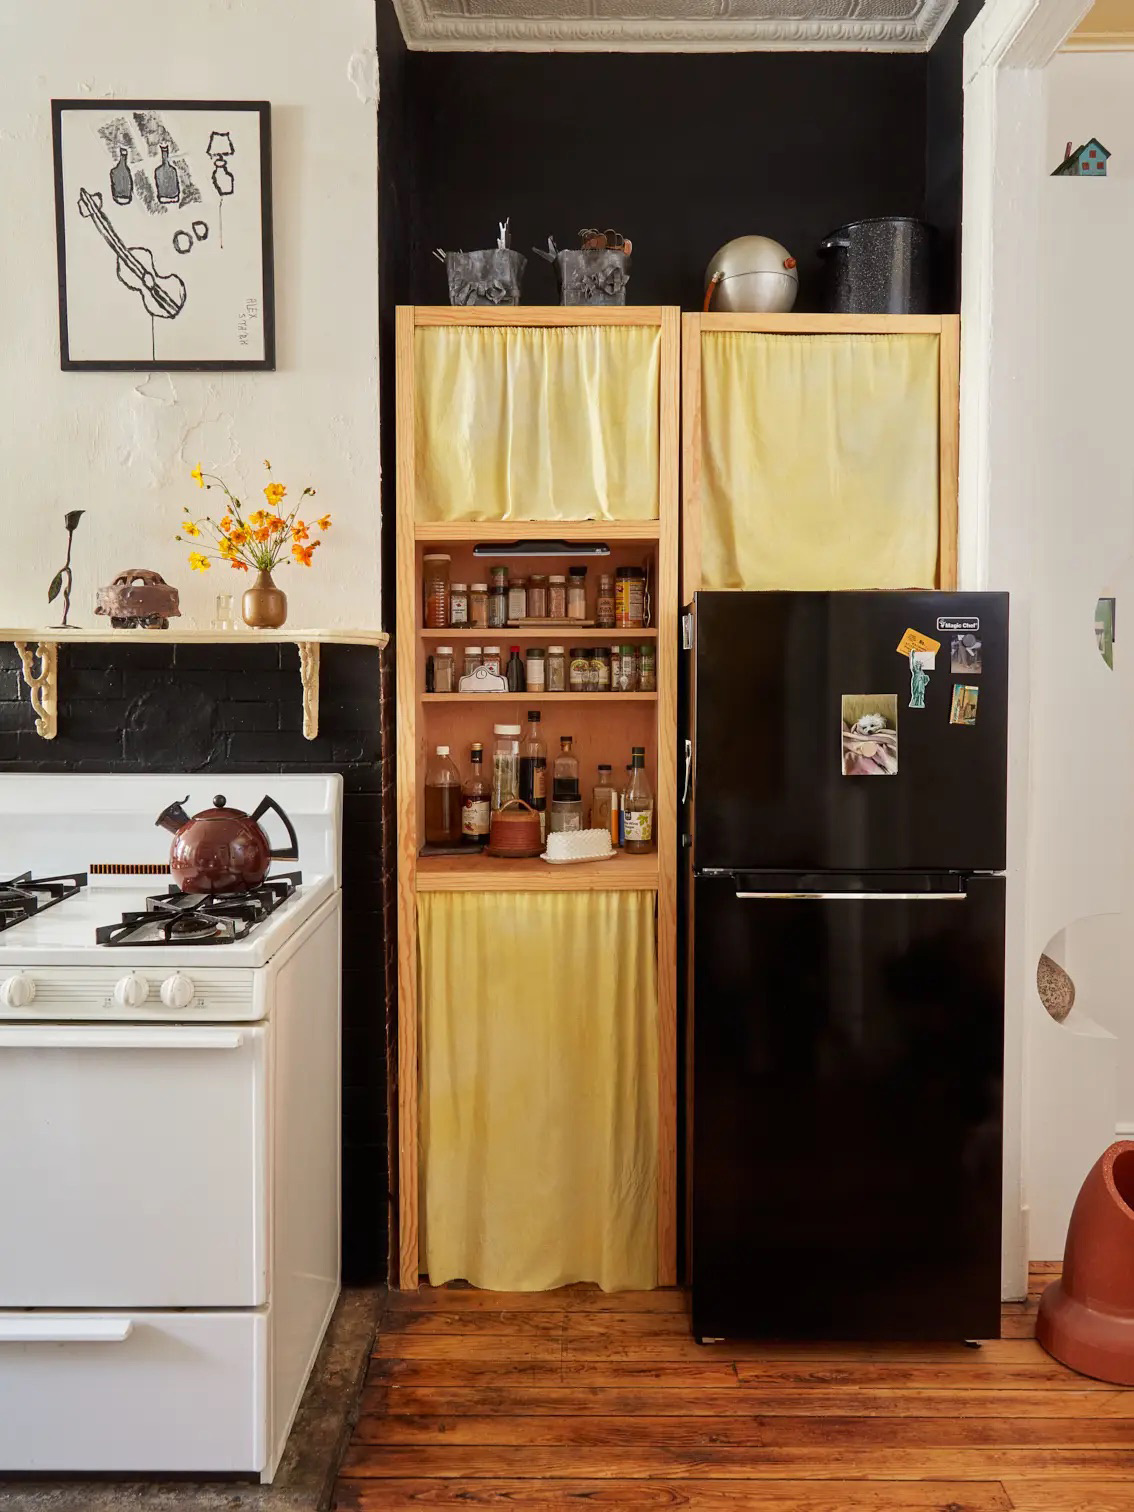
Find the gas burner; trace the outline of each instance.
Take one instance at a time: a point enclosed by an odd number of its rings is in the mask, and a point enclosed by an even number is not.
[[[221,894],[185,894],[172,887],[167,893],[147,898],[145,911],[124,913],[120,923],[96,928],[96,943],[103,945],[208,945],[232,943],[246,937],[254,927],[280,907],[293,893],[302,880],[302,873],[294,872],[270,878],[258,887],[245,892]]]
[[[85,872],[43,879],[34,879],[29,871],[0,883],[0,931],[6,930],[48,907],[76,894],[86,885],[87,877]]]

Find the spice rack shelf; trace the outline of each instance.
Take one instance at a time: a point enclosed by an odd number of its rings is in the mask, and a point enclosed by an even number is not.
[[[396,629],[398,880],[398,1217],[396,1285],[413,1290],[419,1283],[419,977],[418,897],[425,894],[644,892],[656,896],[658,1070],[657,1284],[677,1282],[677,1028],[677,691],[680,420],[680,311],[671,308],[401,307],[397,313],[397,625]],[[419,333],[425,327],[649,326],[658,330],[657,435],[657,519],[418,519],[421,465],[416,368]],[[622,765],[633,746],[642,746],[655,798],[656,851],[584,865],[557,866],[535,859],[418,855],[424,838],[424,788],[427,751],[440,742],[463,754],[474,739],[490,746],[493,725],[529,707],[542,708],[550,758],[559,738],[571,732],[582,771],[593,775],[599,762]],[[594,573],[649,564],[653,625],[640,629],[564,625],[428,628],[421,625],[425,553],[450,554],[454,581],[487,580],[492,561],[514,563],[516,572],[565,573],[573,558],[589,568],[588,594]],[[656,693],[547,692],[476,694],[425,693],[426,659],[440,645],[488,642],[526,646],[644,644],[656,647]],[[608,546],[604,554],[570,548]],[[462,416],[446,419],[459,435]]]

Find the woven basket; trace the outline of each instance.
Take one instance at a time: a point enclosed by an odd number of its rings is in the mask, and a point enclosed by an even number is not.
[[[490,839],[485,854],[505,858],[524,858],[539,856],[543,849],[539,814],[528,804],[517,798],[509,801],[503,808],[492,814],[490,826]],[[509,812],[514,806],[518,806],[518,812]]]

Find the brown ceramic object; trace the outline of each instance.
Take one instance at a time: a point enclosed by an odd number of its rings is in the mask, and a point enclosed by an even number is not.
[[[501,809],[491,815],[489,844],[484,854],[505,858],[524,858],[538,856],[543,848],[539,814],[521,799],[513,799]]]
[[[287,607],[286,594],[275,585],[270,572],[259,571],[252,585],[242,594],[242,611],[244,622],[252,628],[274,629],[282,627],[286,619]]]
[[[261,885],[273,859],[298,860],[298,839],[290,820],[275,800],[266,795],[251,815],[227,805],[224,795],[214,797],[214,807],[200,812],[190,819],[181,802],[174,802],[157,817],[156,824],[174,834],[170,855],[170,872],[178,886],[186,893],[225,893],[247,890]],[[270,809],[277,814],[287,828],[290,844],[284,849],[274,849],[257,821]]]
[[[168,585],[159,573],[146,569],[132,569],[118,574],[110,585],[99,589],[96,596],[95,615],[108,615],[114,628],[168,628],[168,618],[180,616],[178,590]]]
[[[1048,1286],[1041,1299],[1035,1337],[1053,1358],[1084,1375],[1118,1385],[1134,1386],[1134,1141],[1119,1141],[1109,1147],[1087,1176],[1078,1195],[1069,1224],[1061,1279]]]

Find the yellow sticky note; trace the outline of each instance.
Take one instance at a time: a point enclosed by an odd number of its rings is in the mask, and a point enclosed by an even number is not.
[[[942,647],[940,642],[913,629],[908,627],[897,647],[898,654],[908,657],[911,652],[919,651],[934,654]]]

